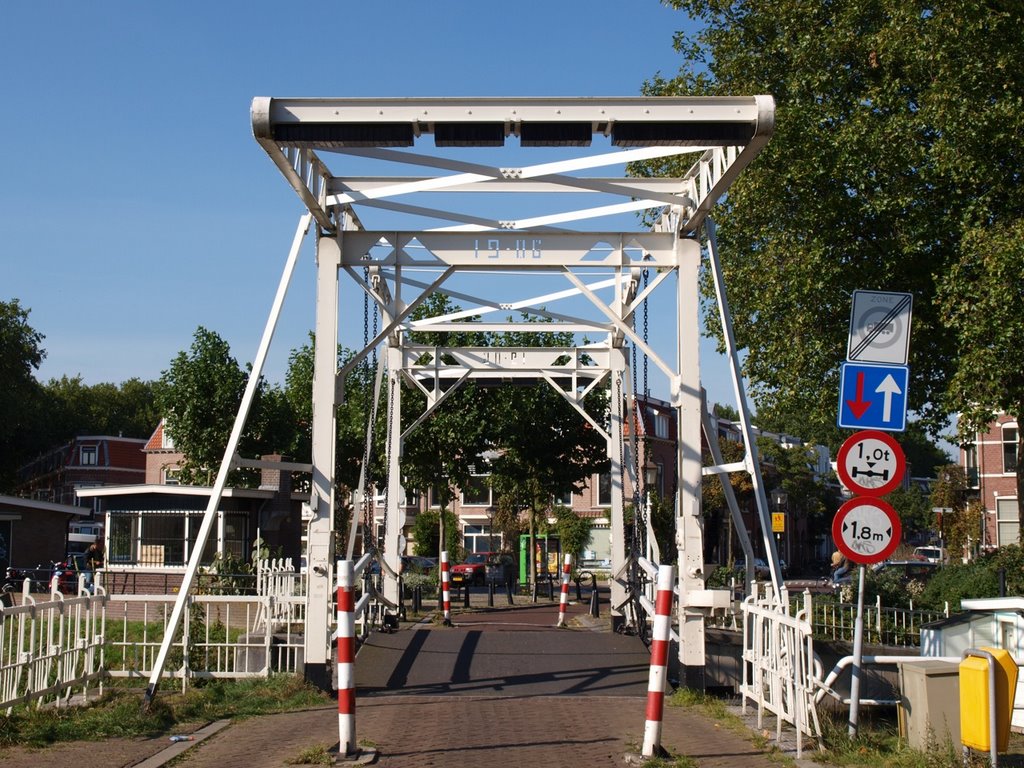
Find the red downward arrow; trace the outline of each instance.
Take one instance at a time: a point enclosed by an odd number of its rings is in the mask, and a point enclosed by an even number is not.
[[[863,401],[864,379],[864,372],[858,372],[856,384],[856,400],[846,400],[847,405],[857,420],[861,419],[871,405],[871,401]]]

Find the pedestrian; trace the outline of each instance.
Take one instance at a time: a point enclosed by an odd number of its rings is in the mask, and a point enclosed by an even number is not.
[[[87,550],[85,559],[88,570],[93,571],[99,570],[103,565],[103,546],[102,542],[96,541],[91,544]]]
[[[832,580],[836,581],[850,571],[850,565],[849,561],[840,551],[835,551],[832,555],[831,561],[832,563]]]

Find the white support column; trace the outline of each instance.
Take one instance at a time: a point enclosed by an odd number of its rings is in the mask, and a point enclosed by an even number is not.
[[[698,281],[701,254],[699,242],[691,239],[678,239],[676,246],[678,261],[677,275],[678,339],[678,375],[672,393],[673,403],[677,410],[679,482],[676,503],[676,529],[680,590],[679,613],[681,674],[685,685],[701,691],[704,687],[705,641],[703,610],[689,607],[688,593],[705,590],[703,551],[703,524],[701,508],[702,468],[701,456],[702,408],[699,350],[700,327]]]
[[[304,643],[305,678],[325,690],[331,689],[330,650],[330,610],[332,583],[333,550],[336,423],[336,393],[338,314],[338,274],[341,262],[341,242],[332,235],[319,233],[317,239],[317,287],[313,387],[312,456],[312,490],[310,504],[313,516],[308,525],[308,584]]]
[[[388,495],[386,513],[384,560],[394,573],[400,573],[404,545],[403,533],[405,522],[404,488],[401,481],[400,464],[403,442],[401,438],[401,375],[402,353],[400,347],[387,347],[388,360],[387,417],[389,423],[386,431],[388,467]],[[397,605],[401,602],[397,580],[385,574],[384,579],[384,598]]]
[[[612,350],[611,361],[612,367],[610,405],[610,438],[608,442],[608,451],[610,462],[610,478],[611,500],[610,514],[611,524],[611,572],[613,576],[619,574],[625,563],[625,535],[622,476],[623,442],[623,377],[626,362],[625,351],[621,348]],[[622,605],[626,598],[625,588],[613,577],[610,582],[611,623],[614,628],[623,621],[623,613],[616,607]]]

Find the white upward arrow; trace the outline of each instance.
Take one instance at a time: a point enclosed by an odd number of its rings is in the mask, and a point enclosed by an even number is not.
[[[887,374],[885,378],[878,386],[874,392],[884,394],[882,420],[886,422],[891,421],[891,414],[892,396],[895,394],[902,394],[900,389],[895,380],[891,374]]]

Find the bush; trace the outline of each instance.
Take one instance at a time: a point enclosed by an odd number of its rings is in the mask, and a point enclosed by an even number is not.
[[[1008,545],[965,564],[952,564],[941,569],[927,584],[921,598],[921,606],[935,610],[941,610],[945,602],[949,602],[951,610],[959,610],[961,600],[967,598],[987,598],[999,596],[999,570],[1005,570],[1006,595],[1024,595],[1024,552],[1019,545]]]

